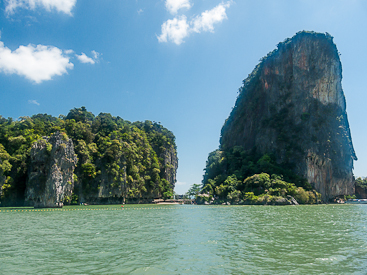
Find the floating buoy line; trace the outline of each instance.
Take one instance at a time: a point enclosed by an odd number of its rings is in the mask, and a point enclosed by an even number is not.
[[[191,209],[204,208],[203,206],[191,206],[187,207],[123,207],[119,208],[115,207],[111,208],[105,207],[107,208],[72,208],[68,209],[62,208],[55,208],[35,209],[0,209],[0,213],[19,212],[56,212],[77,211],[119,211],[140,210],[168,210],[187,209]],[[223,207],[223,205],[213,205],[209,206],[205,206],[205,208],[215,208]]]

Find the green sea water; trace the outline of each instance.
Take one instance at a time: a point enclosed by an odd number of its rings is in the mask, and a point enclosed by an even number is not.
[[[0,208],[0,274],[367,274],[367,205],[268,206],[212,206],[166,205],[119,205],[117,206],[83,206],[65,207],[60,210],[46,209],[35,211],[30,208]]]

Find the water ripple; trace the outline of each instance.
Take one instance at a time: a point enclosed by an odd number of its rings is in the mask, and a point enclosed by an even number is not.
[[[25,212],[0,212],[0,260],[1,274],[192,274],[364,274],[367,267],[367,231],[365,222],[367,218],[367,207],[363,205],[347,205],[289,206],[280,207],[262,206],[223,206],[219,207],[203,206],[129,206],[121,210],[115,206],[89,207],[90,211],[78,211],[85,208],[64,208],[71,211]]]

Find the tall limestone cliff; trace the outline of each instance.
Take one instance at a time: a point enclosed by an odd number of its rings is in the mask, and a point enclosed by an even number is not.
[[[338,51],[332,37],[328,34],[309,32],[299,32],[293,37],[278,44],[278,48],[264,57],[251,74],[244,81],[232,112],[222,128],[220,144],[220,150],[227,151],[236,146],[241,146],[246,150],[254,150],[260,154],[272,154],[276,159],[276,163],[290,165],[295,173],[304,178],[322,195],[323,200],[327,201],[336,196],[354,193],[353,160],[357,160],[353,147],[346,111],[346,102],[341,83],[342,77],[342,68]]]
[[[62,207],[66,197],[71,197],[74,186],[74,181],[73,174],[77,160],[74,150],[73,142],[66,135],[59,132],[56,132],[48,138],[46,137],[34,143],[31,149],[30,158],[30,166],[28,172],[28,178],[26,186],[26,200],[31,201],[35,207]]]

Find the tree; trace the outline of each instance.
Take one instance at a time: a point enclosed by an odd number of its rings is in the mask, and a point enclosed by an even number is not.
[[[94,116],[90,111],[89,113],[83,105],[81,108],[75,108],[71,110],[70,111],[66,117],[66,119],[70,120],[73,119],[77,122],[81,121],[81,122],[85,123],[89,121],[91,122],[93,121],[95,117]]]
[[[186,195],[190,197],[190,198],[195,197],[200,193],[201,189],[201,185],[199,184],[193,184],[189,189],[186,194]]]

